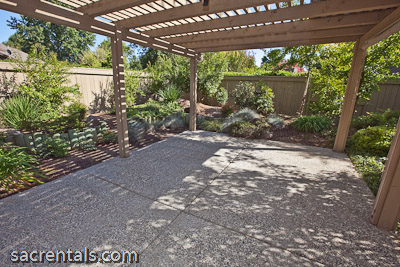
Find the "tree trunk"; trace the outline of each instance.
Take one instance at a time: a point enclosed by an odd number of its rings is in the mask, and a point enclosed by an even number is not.
[[[311,72],[309,69],[307,76],[307,80],[306,85],[303,96],[301,104],[298,112],[299,116],[302,116],[303,114],[306,102],[306,100],[307,96],[310,83],[311,76],[310,73],[311,75],[310,71]]]

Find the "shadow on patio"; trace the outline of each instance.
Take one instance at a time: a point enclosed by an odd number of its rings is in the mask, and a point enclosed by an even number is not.
[[[373,195],[355,172],[350,162],[344,154],[335,153],[331,150],[269,141],[251,141],[232,138],[224,135],[199,131],[194,133],[187,132],[136,151],[127,159],[116,158],[63,178],[4,199],[0,201],[0,213],[2,234],[0,238],[1,264],[10,264],[9,257],[10,250],[81,250],[85,247],[95,250],[134,250],[139,251],[141,266],[179,266],[230,265],[234,266],[299,265],[305,266],[324,265],[399,266],[399,250],[394,235],[380,230],[368,223],[373,201]]]

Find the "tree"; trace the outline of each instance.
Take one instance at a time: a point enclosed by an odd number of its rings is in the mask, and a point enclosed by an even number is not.
[[[307,80],[301,104],[298,113],[300,116],[304,114],[303,113],[305,106],[309,88],[311,81],[311,73],[313,68],[316,64],[316,56],[317,52],[321,50],[322,46],[320,45],[312,45],[310,46],[288,47],[283,50],[283,54],[291,56],[284,65],[289,66],[293,66],[297,64],[307,69]]]
[[[228,64],[228,72],[247,72],[255,70],[257,67],[255,63],[255,56],[243,50],[238,50],[240,51],[236,51],[224,52],[224,53],[227,58]]]
[[[184,57],[170,54],[168,55],[161,54],[158,58],[155,64],[149,64],[146,70],[152,74],[152,78],[148,80],[150,81],[149,87],[152,93],[156,93],[171,85],[176,87],[183,91],[188,92],[190,87],[190,68],[189,59]],[[221,93],[220,91],[225,89],[220,89],[220,84],[227,69],[227,60],[224,53],[204,53],[202,61],[198,63],[198,90],[207,96],[215,96]]]
[[[21,15],[21,18],[12,17],[7,21],[10,28],[17,31],[8,40],[7,44],[17,48],[27,53],[29,53],[36,43],[45,47],[45,53],[48,54],[56,53],[58,60],[66,60],[70,62],[79,62],[84,51],[88,50],[90,46],[94,45],[95,38],[94,34],[64,26],[36,19],[31,18]]]
[[[340,115],[349,76],[353,54],[353,49],[354,43],[339,43],[316,46],[285,49],[284,54],[286,55],[290,53],[291,57],[288,61],[290,64],[297,63],[310,69],[313,82],[311,90],[311,102],[309,106],[311,112],[316,113],[321,113],[333,117]],[[391,67],[400,67],[400,33],[396,33],[368,49],[360,84],[360,88],[357,95],[358,99],[369,100],[373,91],[379,90],[379,83],[391,79],[400,78],[399,74],[391,74]]]
[[[111,40],[112,39],[108,38],[99,44],[99,45],[94,52],[89,50],[84,52],[82,57],[81,64],[86,66],[95,67],[112,68],[112,59],[111,44]],[[123,51],[125,62],[125,67],[128,69],[140,69],[140,65],[134,51],[131,46],[129,46],[125,43],[123,43]]]
[[[284,49],[272,49],[268,51],[266,50],[264,51],[265,55],[262,59],[262,65],[266,70],[271,71],[276,71],[280,70],[285,66],[282,64],[286,54]]]

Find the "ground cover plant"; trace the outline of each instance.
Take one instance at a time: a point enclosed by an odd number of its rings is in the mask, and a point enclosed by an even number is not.
[[[222,132],[222,120],[218,119],[206,119],[199,124],[198,128],[202,130],[214,132]]]
[[[380,186],[381,178],[387,158],[388,153],[395,133],[396,126],[400,113],[400,111],[395,111],[387,110],[383,113],[370,113],[366,115],[357,117],[352,120],[352,127],[355,132],[349,139],[346,148],[348,155],[358,171],[373,193],[376,195]]]

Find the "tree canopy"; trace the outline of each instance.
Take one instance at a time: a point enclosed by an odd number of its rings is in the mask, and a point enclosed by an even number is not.
[[[340,114],[341,109],[349,75],[353,56],[353,49],[354,43],[340,43],[334,44],[292,47],[270,50],[263,59],[264,67],[269,68],[281,65],[281,66],[298,64],[303,67],[307,68],[311,73],[312,81],[310,111],[314,113],[321,113],[333,117]],[[391,68],[400,66],[400,34],[396,33],[388,38],[368,48],[361,80],[360,88],[358,94],[358,98],[367,100],[370,98],[373,91],[379,90],[379,83],[392,79],[400,78],[399,74],[391,73]],[[283,62],[284,58],[288,58],[287,62]]]
[[[95,40],[95,36],[94,34],[64,26],[55,24],[41,20],[31,18],[21,15],[21,18],[12,17],[7,21],[10,28],[17,31],[9,38],[6,44],[19,49],[27,53],[29,53],[36,43],[45,47],[46,54],[51,54],[56,53],[58,60],[66,60],[69,62],[79,62],[84,51],[88,50],[90,46],[94,45]]]

